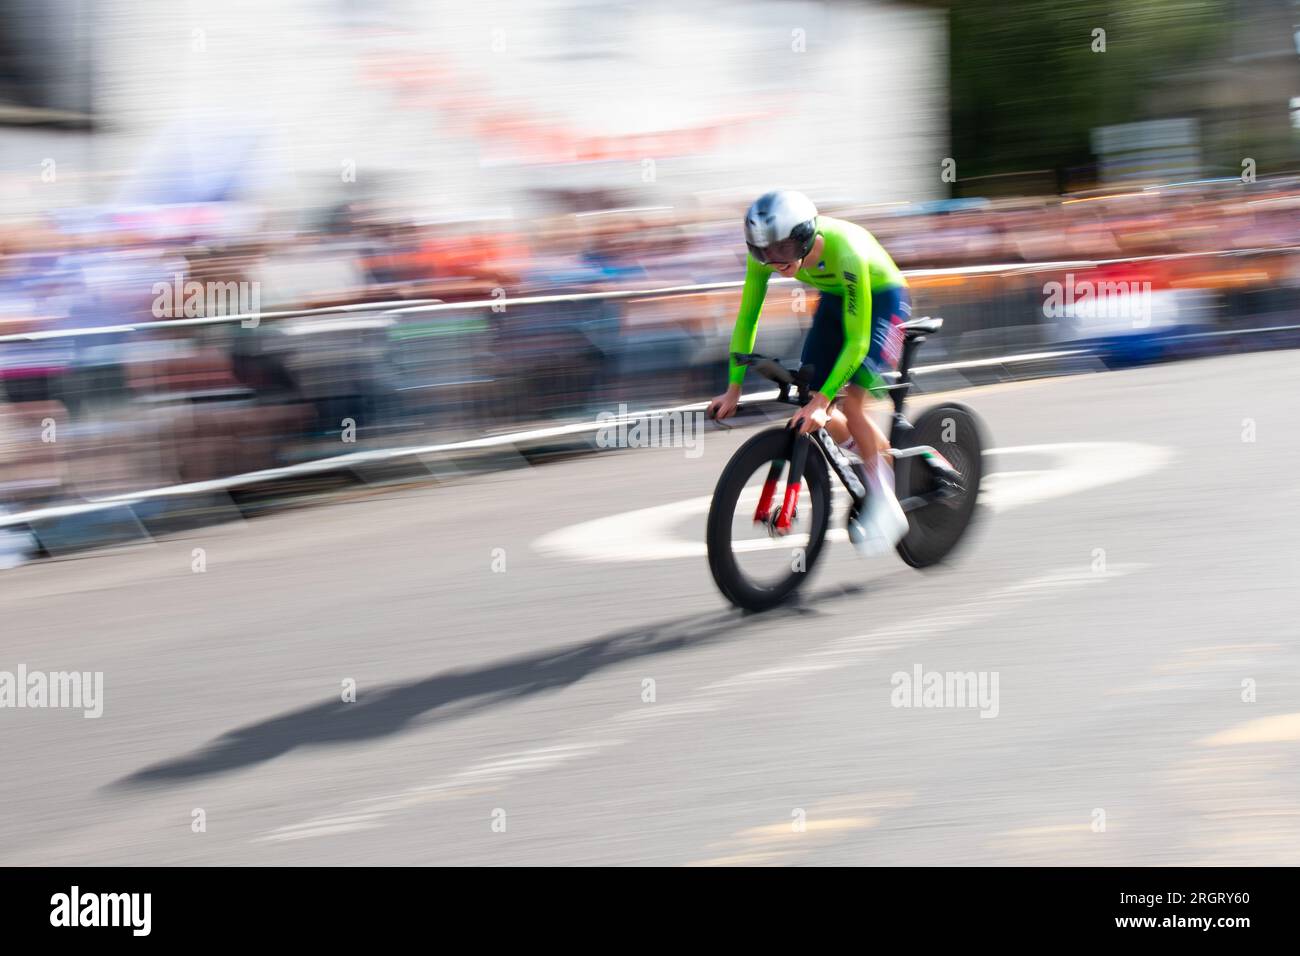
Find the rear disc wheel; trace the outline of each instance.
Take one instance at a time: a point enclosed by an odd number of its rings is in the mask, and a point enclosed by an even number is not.
[[[934,501],[908,512],[908,531],[897,546],[898,553],[907,564],[918,568],[930,566],[942,560],[957,546],[972,520],[982,476],[984,440],[978,417],[969,409],[959,404],[946,404],[926,410],[915,423],[904,446],[927,445],[936,449],[961,476],[961,491],[951,497]],[[897,459],[894,470],[898,500],[935,493],[943,485],[939,475],[921,456]]]

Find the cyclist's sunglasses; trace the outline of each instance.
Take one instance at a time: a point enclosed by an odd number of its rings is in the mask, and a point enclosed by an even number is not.
[[[751,243],[747,243],[749,251],[758,262],[765,264],[776,264],[784,266],[800,260],[804,257],[803,244],[792,237],[761,247],[757,246]]]

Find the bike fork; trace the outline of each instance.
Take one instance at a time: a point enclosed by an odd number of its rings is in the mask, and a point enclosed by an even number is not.
[[[799,432],[792,434],[792,448],[790,454],[790,470],[782,506],[776,522],[776,530],[781,534],[789,531],[796,508],[808,452],[808,442],[802,441]]]
[[[777,459],[771,463],[754,516],[755,523],[767,523],[770,514],[772,502],[785,464],[784,460]]]

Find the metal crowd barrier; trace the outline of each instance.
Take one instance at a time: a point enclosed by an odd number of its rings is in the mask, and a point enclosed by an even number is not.
[[[545,437],[585,428],[602,412],[698,401],[724,388],[726,353],[741,282],[500,298],[467,302],[401,301],[34,331],[0,336],[0,509],[0,526],[20,524],[32,513],[72,517],[104,507],[183,494],[204,494],[400,457],[509,445],[513,433]],[[1230,347],[1234,337],[1270,346],[1294,345],[1300,317],[1300,248],[1288,248],[908,271],[916,313],[944,315],[945,329],[927,345],[924,370],[936,387],[983,381],[1017,367],[1041,373],[1064,360],[1108,349],[1123,360],[1123,342],[1145,341],[1149,350],[1133,359],[1165,358]],[[1050,284],[1077,282],[1082,281],[1151,281],[1160,307],[1128,329],[1078,308],[1054,315],[1045,305]],[[760,327],[761,350],[793,360],[815,304],[815,294],[781,279],[772,284]]]

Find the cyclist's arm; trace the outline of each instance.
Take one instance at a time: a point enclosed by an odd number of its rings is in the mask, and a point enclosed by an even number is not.
[[[731,385],[740,385],[744,379],[746,367],[736,363],[731,353],[751,353],[756,340],[758,318],[765,296],[772,270],[758,262],[752,256],[746,255],[746,272],[738,314],[729,349],[729,381]]]
[[[838,392],[856,373],[867,356],[870,346],[871,322],[870,265],[860,256],[854,255],[842,270],[845,286],[843,301],[844,347],[819,393],[832,401]]]

